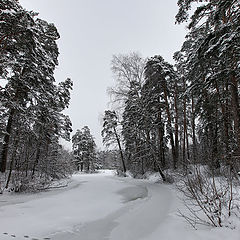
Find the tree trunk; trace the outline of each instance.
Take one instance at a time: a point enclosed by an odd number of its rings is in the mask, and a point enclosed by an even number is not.
[[[169,110],[168,96],[166,87],[164,84],[163,88],[164,94],[165,105],[167,114],[168,122],[168,127],[170,139],[171,148],[172,148],[173,165],[174,169],[178,168],[177,167],[177,161],[175,148],[173,134],[172,126],[170,109]]]
[[[183,164],[186,168],[187,165],[186,156],[186,144],[187,132],[186,130],[187,126],[186,107],[186,98],[184,95],[183,111],[184,116],[183,123]]]
[[[37,149],[36,157],[34,163],[32,171],[32,179],[35,173],[36,168],[40,158],[40,151],[41,145],[39,142]]]
[[[120,140],[117,133],[115,127],[114,130],[115,135],[118,145],[120,153],[122,163],[124,174],[126,172],[126,168],[125,164],[122,150]]]
[[[178,161],[179,155],[179,126],[178,122],[179,118],[178,109],[178,101],[177,103],[178,95],[178,91],[177,84],[175,81],[174,101],[175,113],[175,147],[176,157],[176,161]]]
[[[156,156],[154,149],[152,148],[152,144],[150,142],[150,137],[148,133],[146,139],[148,145],[150,148],[151,156],[153,157],[153,161],[154,163],[157,167],[159,173],[162,178],[162,179],[165,183],[166,179],[166,178],[160,166],[159,165],[158,161],[156,159],[155,154]]]
[[[238,86],[236,77],[234,76],[235,75],[231,76],[231,86],[230,88],[232,100],[232,108],[234,120],[234,129],[235,135],[237,142],[237,154],[239,157],[240,153],[240,112],[239,105],[238,90]]]
[[[187,127],[186,127],[185,131],[186,129],[186,139],[187,153],[187,160],[189,163],[190,159],[190,154],[189,145],[189,141]]]
[[[163,181],[166,182],[166,178],[163,172],[159,166],[157,163],[157,165],[158,171],[160,175],[161,176]]]
[[[182,155],[182,160],[183,166],[186,166],[186,133],[185,128],[184,126],[183,133],[183,140]]]
[[[13,171],[13,165],[15,160],[18,147],[19,142],[19,138],[18,136],[19,132],[18,129],[15,135],[14,145],[14,149],[11,157],[10,167],[7,181],[5,189],[6,188],[8,188],[9,183],[11,179],[12,169]]]
[[[161,163],[162,167],[165,168],[166,166],[165,158],[164,149],[164,138],[163,140],[164,134],[164,130],[162,124],[163,124],[162,121],[161,112],[159,112],[158,117],[158,124],[159,122],[158,131],[158,137],[159,141],[158,144],[159,152],[159,156]]]
[[[215,81],[216,91],[217,91],[220,105],[220,107],[222,114],[223,118],[224,134],[224,140],[225,146],[226,160],[227,164],[232,165],[230,158],[229,143],[229,123],[228,116],[229,118],[228,105],[228,100],[226,97],[226,103],[223,101],[220,93],[220,89],[219,89],[217,81]],[[228,83],[226,83],[226,88],[225,90],[228,94]]]
[[[12,130],[14,114],[15,114],[15,110],[11,108],[8,120],[6,129],[6,133],[4,137],[3,144],[2,152],[1,155],[0,170],[3,174],[6,170],[7,160],[9,147],[10,137]]]
[[[196,142],[196,137],[195,122],[195,113],[194,98],[192,94],[192,133],[193,149],[193,160],[195,164],[196,162],[197,151]]]

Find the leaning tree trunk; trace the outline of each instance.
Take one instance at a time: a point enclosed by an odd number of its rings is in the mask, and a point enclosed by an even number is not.
[[[126,166],[124,161],[123,152],[121,146],[120,140],[116,130],[114,127],[114,131],[115,135],[118,145],[120,153],[122,163],[124,174],[126,171]]]

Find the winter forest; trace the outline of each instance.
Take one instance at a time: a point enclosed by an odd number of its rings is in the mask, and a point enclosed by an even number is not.
[[[142,57],[141,52],[113,53],[110,65],[114,85],[107,88],[110,105],[102,114],[100,131],[105,148],[99,148],[89,126],[77,126],[78,130],[72,131],[71,116],[66,115],[66,110],[69,106],[75,79],[56,79],[54,74],[58,64],[59,49],[57,44],[60,34],[54,24],[39,18],[38,13],[25,9],[18,0],[0,0],[0,178],[0,210],[3,214],[0,218],[0,239],[43,239],[124,240],[227,239],[238,240],[240,235],[240,54],[240,0],[177,0],[178,10],[175,15],[175,24],[186,24],[187,34],[181,47],[173,56],[174,65],[168,62],[157,51],[155,56]],[[71,141],[72,150],[66,149],[60,141]],[[49,214],[42,214],[49,206]],[[12,227],[20,224],[20,228]]]

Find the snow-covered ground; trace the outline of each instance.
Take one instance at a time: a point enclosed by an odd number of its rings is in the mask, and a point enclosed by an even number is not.
[[[0,240],[15,239],[25,239],[80,240],[177,240],[198,240],[202,239],[209,240],[219,240],[223,239],[240,240],[240,231],[223,228],[219,229],[209,229],[205,227],[200,230],[194,230],[185,223],[184,219],[177,216],[177,208],[183,208],[174,187],[169,185],[157,184],[150,180],[137,180],[130,178],[121,178],[114,176],[114,172],[105,170],[97,174],[82,174],[74,175],[71,182],[67,188],[34,194],[20,194],[16,195],[3,194],[0,198]]]

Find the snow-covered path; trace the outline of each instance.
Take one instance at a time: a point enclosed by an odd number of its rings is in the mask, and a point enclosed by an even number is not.
[[[38,240],[48,239],[57,240],[160,240],[174,240],[178,239],[191,240],[198,240],[202,239],[209,240],[220,240],[224,239],[239,240],[240,232],[227,229],[204,229],[197,231],[192,230],[183,220],[176,215],[177,209],[180,205],[175,192],[172,187],[161,184],[154,184],[149,181],[143,180],[136,180],[129,178],[121,178],[114,176],[112,171],[105,171],[98,174],[84,174],[74,175],[71,183],[67,188],[29,195],[24,194],[13,196],[4,195],[0,196],[0,240],[7,240],[14,239],[21,240],[25,239]]]
[[[59,233],[52,237],[52,239],[60,240],[71,239],[77,240],[81,239],[88,240],[102,240],[107,239],[122,240],[143,239],[155,231],[161,222],[161,219],[164,219],[168,212],[168,207],[171,203],[170,192],[166,187],[162,186],[160,191],[156,191],[156,187],[159,190],[159,184],[158,186],[142,181],[130,179],[124,179],[113,177],[108,178],[98,175],[94,180],[94,176],[90,176],[88,184],[95,183],[96,179],[98,181],[97,186],[101,193],[96,195],[96,198],[100,201],[104,201],[99,205],[104,208],[103,202],[107,203],[106,211],[110,212],[114,200],[108,201],[107,199],[112,193],[117,194],[118,199],[115,200],[115,205],[118,201],[118,207],[108,215],[104,213],[97,215],[98,219],[96,220],[75,225],[73,230],[65,233]],[[112,188],[112,184],[114,184],[115,188]],[[103,188],[102,184],[107,185]],[[158,205],[162,202],[162,206]]]
[[[111,171],[106,171],[100,174],[81,174],[73,176],[73,182],[69,189],[53,191],[29,196],[27,195],[20,196],[11,201],[1,199],[0,208],[1,219],[0,226],[0,239],[10,239],[16,235],[16,239],[27,239],[27,237],[35,239],[51,239],[62,240],[81,239],[85,240],[118,239],[141,239],[153,232],[158,226],[160,221],[167,213],[171,202],[170,191],[162,185],[159,192],[159,186],[154,186],[147,182],[115,177]],[[157,195],[155,193],[154,188],[158,188]],[[160,206],[159,201],[162,203]]]

